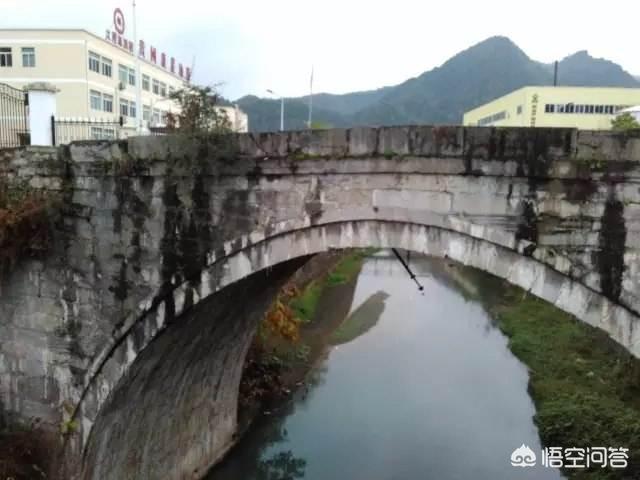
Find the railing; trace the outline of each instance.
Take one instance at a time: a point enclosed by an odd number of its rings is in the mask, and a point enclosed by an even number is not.
[[[30,144],[30,139],[28,123],[28,94],[22,90],[14,88],[9,85],[0,83],[0,148],[7,148],[21,146]]]
[[[148,128],[149,130],[149,134],[153,136],[159,136],[166,135],[172,133],[173,129],[170,128],[166,126],[149,126]]]
[[[120,138],[120,133],[124,123],[124,117],[106,119],[59,119],[51,116],[52,145],[60,145],[67,144],[74,141],[89,140],[110,140]]]

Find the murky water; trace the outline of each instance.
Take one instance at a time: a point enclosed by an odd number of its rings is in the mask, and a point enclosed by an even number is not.
[[[330,349],[312,375],[312,385],[279,413],[260,419],[225,461],[209,476],[207,480],[312,480],[525,479],[561,479],[557,471],[541,467],[521,468],[510,466],[510,454],[524,442],[539,456],[541,447],[533,420],[534,406],[527,392],[527,371],[508,349],[506,340],[477,301],[469,300],[442,273],[442,264],[426,258],[412,258],[411,265],[425,287],[422,295],[390,252],[382,252],[366,261],[358,280],[352,306],[351,328],[343,329],[341,344]]]

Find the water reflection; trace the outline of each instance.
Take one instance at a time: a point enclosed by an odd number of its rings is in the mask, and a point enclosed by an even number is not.
[[[306,464],[306,460],[294,457],[292,451],[289,450],[285,452],[279,452],[275,454],[270,458],[266,460],[260,460],[257,470],[257,479],[262,480],[291,480],[304,478],[304,471]]]
[[[411,265],[426,290],[422,296],[397,260],[387,251],[365,262],[357,284],[349,320],[342,325],[344,342],[329,351],[311,376],[311,387],[299,393],[281,412],[261,419],[219,468],[210,475],[209,480],[305,479],[312,480],[349,479],[384,480],[447,479],[561,479],[557,471],[540,467],[516,468],[511,466],[510,457],[514,449],[524,444],[539,454],[540,442],[532,418],[535,412],[527,391],[527,369],[508,351],[506,338],[493,326],[479,299],[490,282],[482,285],[483,279],[467,278],[445,262],[412,256]]]
[[[330,339],[331,345],[337,345],[350,342],[364,334],[372,328],[379,322],[385,307],[385,302],[389,295],[385,292],[379,291],[373,294],[352,312],[348,317],[335,331]]]

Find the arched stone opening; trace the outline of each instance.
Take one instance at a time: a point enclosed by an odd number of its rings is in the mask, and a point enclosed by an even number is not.
[[[592,290],[530,257],[499,245],[451,230],[411,223],[363,220],[313,226],[269,237],[219,260],[201,273],[199,292],[192,292],[193,284],[184,284],[174,291],[170,300],[182,316],[166,320],[162,304],[151,314],[142,319],[131,332],[131,339],[122,343],[89,386],[87,395],[79,410],[85,435],[91,434],[85,445],[84,478],[196,478],[219,459],[234,440],[238,383],[246,349],[259,319],[277,289],[298,264],[292,260],[328,250],[357,247],[400,248],[439,257],[446,257],[488,272],[521,287],[592,325],[603,329],[636,356],[640,356],[640,336],[636,315]],[[194,401],[187,400],[195,385],[199,388]],[[201,340],[195,344],[191,333],[199,331]],[[118,445],[118,451],[109,450],[106,445]]]

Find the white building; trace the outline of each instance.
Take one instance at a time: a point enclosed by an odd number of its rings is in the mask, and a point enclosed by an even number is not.
[[[640,105],[635,106],[631,107],[621,110],[619,113],[627,113],[631,114],[640,124]]]
[[[114,29],[106,31],[103,37],[78,29],[0,29],[0,82],[19,89],[33,82],[46,82],[57,87],[55,115],[57,119],[98,119],[118,122],[120,115],[124,121],[120,135],[144,134],[151,127],[165,126],[167,113],[179,111],[177,104],[168,97],[173,91],[185,87],[190,81],[191,69],[177,59],[140,40],[136,46],[126,35],[124,17],[118,8],[114,14]],[[246,116],[236,108],[228,112],[231,123],[241,131],[247,131]],[[93,127],[88,137],[101,138],[115,133],[111,128]],[[141,125],[136,126],[136,114]]]
[[[183,88],[189,80],[190,71],[172,58],[167,64],[166,54],[162,54],[160,63],[156,49],[140,51],[140,78],[137,78],[132,44],[127,40],[126,45],[114,43],[84,30],[25,30],[3,29],[0,33],[0,82],[19,88],[34,82],[45,82],[55,85],[59,91],[56,97],[57,118],[105,119],[123,117],[128,130],[136,132],[135,117],[139,107],[143,126],[163,125],[168,111],[176,110],[176,105],[168,97],[173,90]],[[136,88],[140,81],[140,105],[138,105]]]

